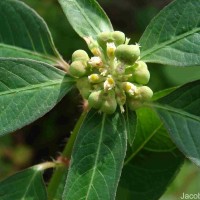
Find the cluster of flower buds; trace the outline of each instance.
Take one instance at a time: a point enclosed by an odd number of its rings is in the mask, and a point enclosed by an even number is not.
[[[126,103],[131,110],[134,110],[142,106],[143,103],[151,98],[153,94],[151,89],[145,85],[149,82],[150,76],[146,63],[140,60],[140,46],[137,44],[133,45],[129,45],[129,39],[126,38],[124,33],[117,31],[111,32],[103,32],[98,35],[96,41],[91,38],[87,38],[89,48],[94,56],[90,58],[86,52],[82,50],[75,51],[72,56],[72,62],[69,69],[69,74],[76,78],[77,78],[77,86],[83,98],[88,100],[89,106],[97,109],[108,114],[114,113],[118,104],[122,112],[124,112],[124,106]]]

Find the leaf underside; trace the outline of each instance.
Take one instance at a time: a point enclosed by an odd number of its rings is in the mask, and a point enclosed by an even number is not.
[[[160,116],[164,123],[172,139],[180,150],[192,161],[200,167],[200,106],[199,108],[200,102],[200,80],[198,80],[187,84],[179,88],[170,94],[163,98],[153,105],[155,109]]]

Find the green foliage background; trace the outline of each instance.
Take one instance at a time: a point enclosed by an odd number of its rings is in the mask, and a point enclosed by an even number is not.
[[[14,134],[7,135],[1,138],[0,143],[0,179],[23,168],[57,156],[62,149],[75,123],[82,110],[82,103],[77,91],[73,91],[62,100],[53,110],[40,119],[28,126],[18,131]],[[152,0],[148,1],[144,0],[127,0],[121,1],[119,0],[113,1],[100,0],[99,2],[110,18],[115,30],[120,30],[124,32],[133,39],[130,41],[133,43],[137,42],[139,37],[142,33],[150,21],[170,0]],[[83,40],[75,33],[69,24],[60,7],[57,0],[22,0],[38,12],[44,18],[48,25],[54,38],[55,44],[61,54],[65,60],[70,61],[72,52],[78,49],[85,49],[87,52],[87,47]],[[157,65],[149,65],[151,76],[150,87],[155,91],[173,86],[179,85],[200,78],[200,71],[199,67],[193,67],[184,69],[168,67],[160,67]],[[171,199],[170,200],[179,198],[183,192],[188,193],[198,193],[200,187],[199,183],[200,175],[200,170],[192,164],[188,162],[184,166],[181,172],[161,200]],[[49,178],[47,173],[46,179]]]

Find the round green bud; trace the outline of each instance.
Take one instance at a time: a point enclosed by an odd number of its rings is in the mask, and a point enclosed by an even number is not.
[[[114,90],[110,90],[106,92],[104,92],[103,97],[103,99],[104,101],[115,98],[115,91]]]
[[[90,95],[92,90],[92,86],[87,77],[83,77],[83,78],[78,79],[76,85],[80,92],[80,93],[84,99],[88,99],[89,95]]]
[[[100,110],[105,113],[108,114],[113,114],[115,111],[117,107],[117,103],[115,99],[116,98],[111,98],[113,99],[109,99],[103,102],[101,107]]]
[[[117,107],[117,102],[115,96],[115,92],[112,90],[109,91],[105,93],[104,92],[103,98],[103,102],[100,109],[101,111],[107,114],[111,114],[114,113]]]
[[[103,91],[99,90],[100,91],[95,91],[90,94],[88,98],[88,100],[89,106],[94,108],[99,109],[101,106],[103,102],[103,97],[102,99],[103,93]]]
[[[115,52],[115,56],[122,62],[126,64],[130,65],[134,64],[137,59],[139,58],[140,54],[140,50],[139,45],[131,45],[121,44],[123,45],[119,45],[116,49]]]
[[[133,71],[132,76],[129,80],[133,82],[136,82],[140,84],[146,84],[148,83],[150,78],[150,74],[147,67],[146,63],[142,61],[138,61],[133,67]]]
[[[103,82],[99,83],[95,84],[97,83],[93,84],[92,83],[93,90],[102,90],[103,88]]]
[[[86,75],[87,71],[86,66],[86,64],[81,61],[75,61],[71,63],[69,70],[69,74],[75,77],[81,77],[85,75]]]
[[[97,36],[97,40],[100,46],[101,44],[102,47],[106,46],[107,41],[108,42],[112,42],[112,37],[111,33],[113,32],[102,32]]]
[[[147,101],[151,99],[153,95],[153,92],[149,87],[145,86],[140,86],[142,87],[137,87],[137,89],[135,93],[134,98],[141,101]]]
[[[119,31],[115,31],[111,33],[111,34],[113,41],[114,42],[116,46],[123,44],[125,41],[125,34],[123,32]]]
[[[127,102],[128,104],[129,109],[134,111],[135,110],[141,107],[142,107],[142,102],[138,100],[132,99],[134,98],[129,98]]]
[[[89,59],[89,57],[87,53],[83,50],[76,50],[72,55],[72,62],[77,61],[83,61],[87,62]]]

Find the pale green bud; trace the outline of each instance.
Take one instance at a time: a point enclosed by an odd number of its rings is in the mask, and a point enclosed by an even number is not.
[[[131,80],[134,82],[136,82],[140,84],[146,84],[148,83],[150,78],[150,74],[147,67],[146,63],[142,61],[138,61],[133,67],[133,71],[132,76],[130,79]]]
[[[111,34],[113,41],[116,45],[117,46],[123,44],[125,41],[125,34],[123,32],[119,31],[115,31],[111,33]]]
[[[115,91],[114,90],[110,90],[106,92],[105,91],[103,96],[104,100],[106,100],[110,98],[115,98]]]
[[[135,92],[134,98],[141,101],[147,101],[151,99],[153,95],[153,92],[149,87],[145,86],[140,86],[142,87],[137,87],[137,90]]]
[[[114,42],[116,46],[117,46],[124,43],[125,41],[125,34],[123,32],[117,31],[113,31],[115,32],[103,32],[98,35],[97,40],[99,44],[103,47],[105,47],[107,43],[109,43]]]
[[[101,111],[107,114],[113,114],[115,111],[117,107],[117,104],[115,99],[111,99],[113,100],[107,100],[104,102],[103,103],[100,109]]]
[[[139,58],[140,54],[140,50],[139,45],[131,45],[121,44],[123,45],[119,45],[116,49],[115,52],[115,56],[122,62],[126,64],[130,65],[134,64],[137,59]]]
[[[87,77],[83,77],[83,78],[78,79],[76,84],[78,89],[79,89],[80,93],[84,99],[88,99],[89,96],[92,90],[92,86]]]
[[[71,63],[69,70],[69,74],[75,77],[81,77],[85,75],[86,75],[87,71],[85,63],[84,63],[81,61],[75,61]]]
[[[99,90],[100,91],[95,91],[90,94],[88,98],[88,100],[89,106],[94,108],[99,109],[101,106],[103,102],[103,91]]]
[[[113,32],[104,32],[100,33],[97,37],[97,40],[100,46],[101,45],[102,47],[106,46],[107,41],[108,42],[112,42],[112,38],[111,33]]]
[[[89,57],[87,53],[83,50],[76,50],[72,55],[72,62],[75,61],[83,61],[87,62],[89,59]]]
[[[108,114],[113,114],[115,111],[117,107],[117,102],[116,100],[114,91],[111,91],[107,93],[105,97],[105,93],[104,96],[104,100],[101,106],[100,110],[105,113]]]
[[[99,82],[101,83],[96,83],[92,85],[93,89],[97,91],[98,90],[102,90],[103,86],[103,82]]]
[[[143,106],[141,105],[143,105],[141,101],[133,99],[134,98],[129,98],[127,102],[128,104],[129,109],[134,111],[135,110],[141,107]]]

